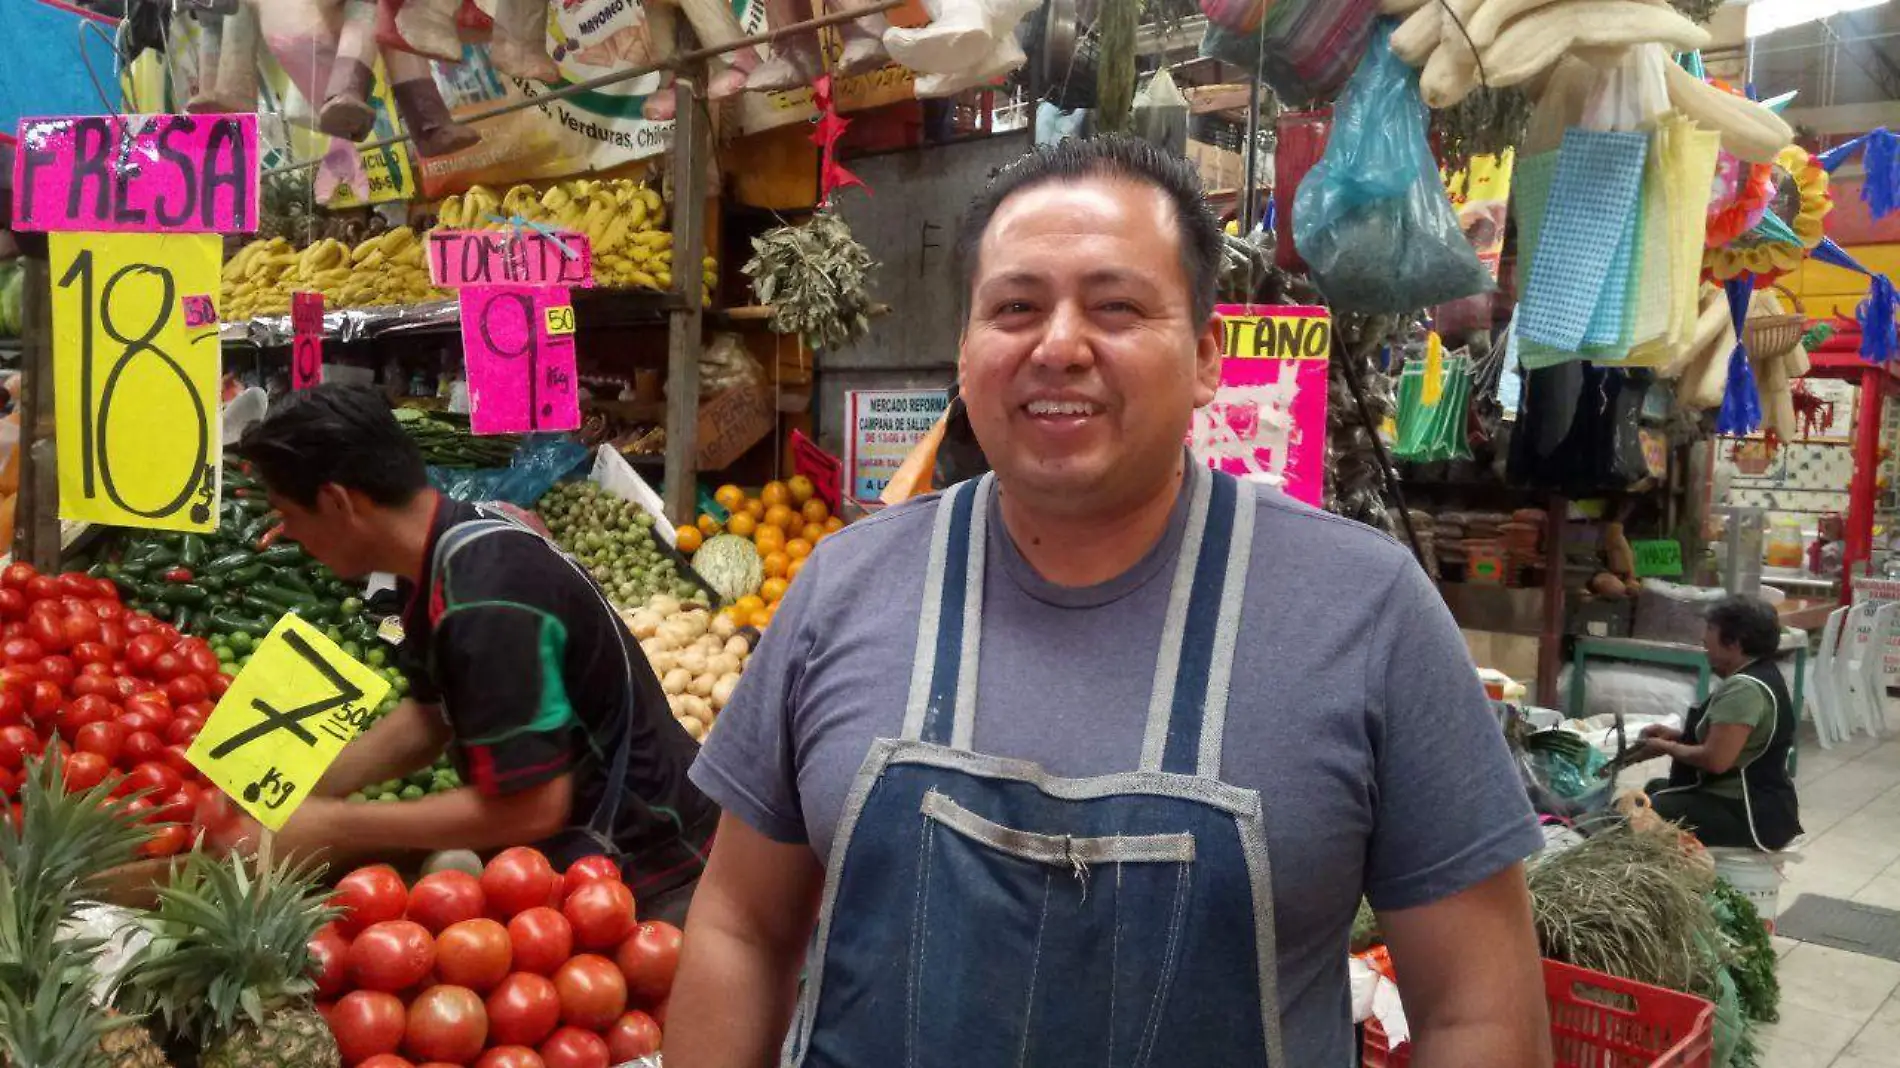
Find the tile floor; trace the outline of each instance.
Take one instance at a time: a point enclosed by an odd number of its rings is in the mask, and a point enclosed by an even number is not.
[[[1784,909],[1803,893],[1813,893],[1900,909],[1900,738],[1875,741],[1863,738],[1822,751],[1809,728],[1803,728],[1797,779],[1806,836],[1798,862],[1789,865],[1779,901]],[[1900,1068],[1900,963],[1777,937],[1782,994],[1781,1021],[1760,1031],[1764,1068]]]

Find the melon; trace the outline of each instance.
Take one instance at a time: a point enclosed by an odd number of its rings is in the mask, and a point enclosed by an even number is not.
[[[692,565],[720,597],[722,602],[729,603],[758,591],[763,581],[763,567],[759,554],[751,542],[735,535],[719,535],[705,541],[693,556]]]

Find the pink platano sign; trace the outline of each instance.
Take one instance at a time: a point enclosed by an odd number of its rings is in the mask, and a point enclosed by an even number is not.
[[[255,114],[160,115],[22,118],[14,164],[14,229],[24,231],[239,233],[257,230],[259,213],[258,125]]]
[[[585,235],[572,232],[431,230],[428,239],[428,258],[433,284],[444,289],[511,284],[570,287],[594,285],[590,241]]]
[[[1194,412],[1187,440],[1192,452],[1213,468],[1241,478],[1276,485],[1295,499],[1318,506],[1323,497],[1329,352],[1333,328],[1326,309],[1313,306],[1222,306],[1216,309],[1225,322],[1221,382],[1212,403]]]
[[[575,430],[580,425],[573,311],[567,288],[550,286],[499,285],[463,288],[459,292],[465,364],[470,397],[471,428],[476,435]]]

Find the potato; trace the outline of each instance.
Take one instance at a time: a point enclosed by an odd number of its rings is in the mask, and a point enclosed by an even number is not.
[[[679,695],[686,694],[694,676],[692,672],[684,668],[676,667],[665,675],[662,680],[663,689],[669,694]]]
[[[750,655],[751,647],[746,638],[735,634],[726,641],[724,648],[725,652],[737,655],[744,658]]]
[[[707,658],[707,670],[719,676],[731,675],[739,672],[743,666],[743,662],[738,655],[721,651]]]
[[[733,637],[737,631],[737,624],[729,617],[722,614],[716,617],[711,624],[711,633],[722,641]]]
[[[709,697],[712,693],[718,677],[715,673],[707,672],[696,676],[688,687],[688,692],[692,695],[700,697]]]
[[[711,692],[710,698],[714,707],[722,710],[729,702],[740,680],[740,675],[735,672],[726,674],[717,680]]]

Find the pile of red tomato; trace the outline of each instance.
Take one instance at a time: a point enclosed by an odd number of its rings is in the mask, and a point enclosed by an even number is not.
[[[27,759],[38,756],[59,762],[65,787],[82,791],[117,776],[116,795],[137,794],[131,809],[154,825],[143,854],[154,857],[175,854],[188,846],[194,813],[204,792],[215,793],[184,755],[231,681],[207,642],[182,636],[174,627],[125,606],[112,582],[75,572],[44,576],[28,564],[13,564],[0,571],[0,804],[15,799]],[[18,805],[6,809],[17,822]]]
[[[411,888],[387,865],[360,868],[340,880],[333,903],[345,914],[311,940],[320,1009],[329,1022],[347,1068],[606,1068],[657,1052],[681,943],[680,931],[666,923],[636,923],[634,899],[611,860],[586,857],[560,874],[538,850],[514,847],[495,856],[478,877],[452,869],[425,875]]]

